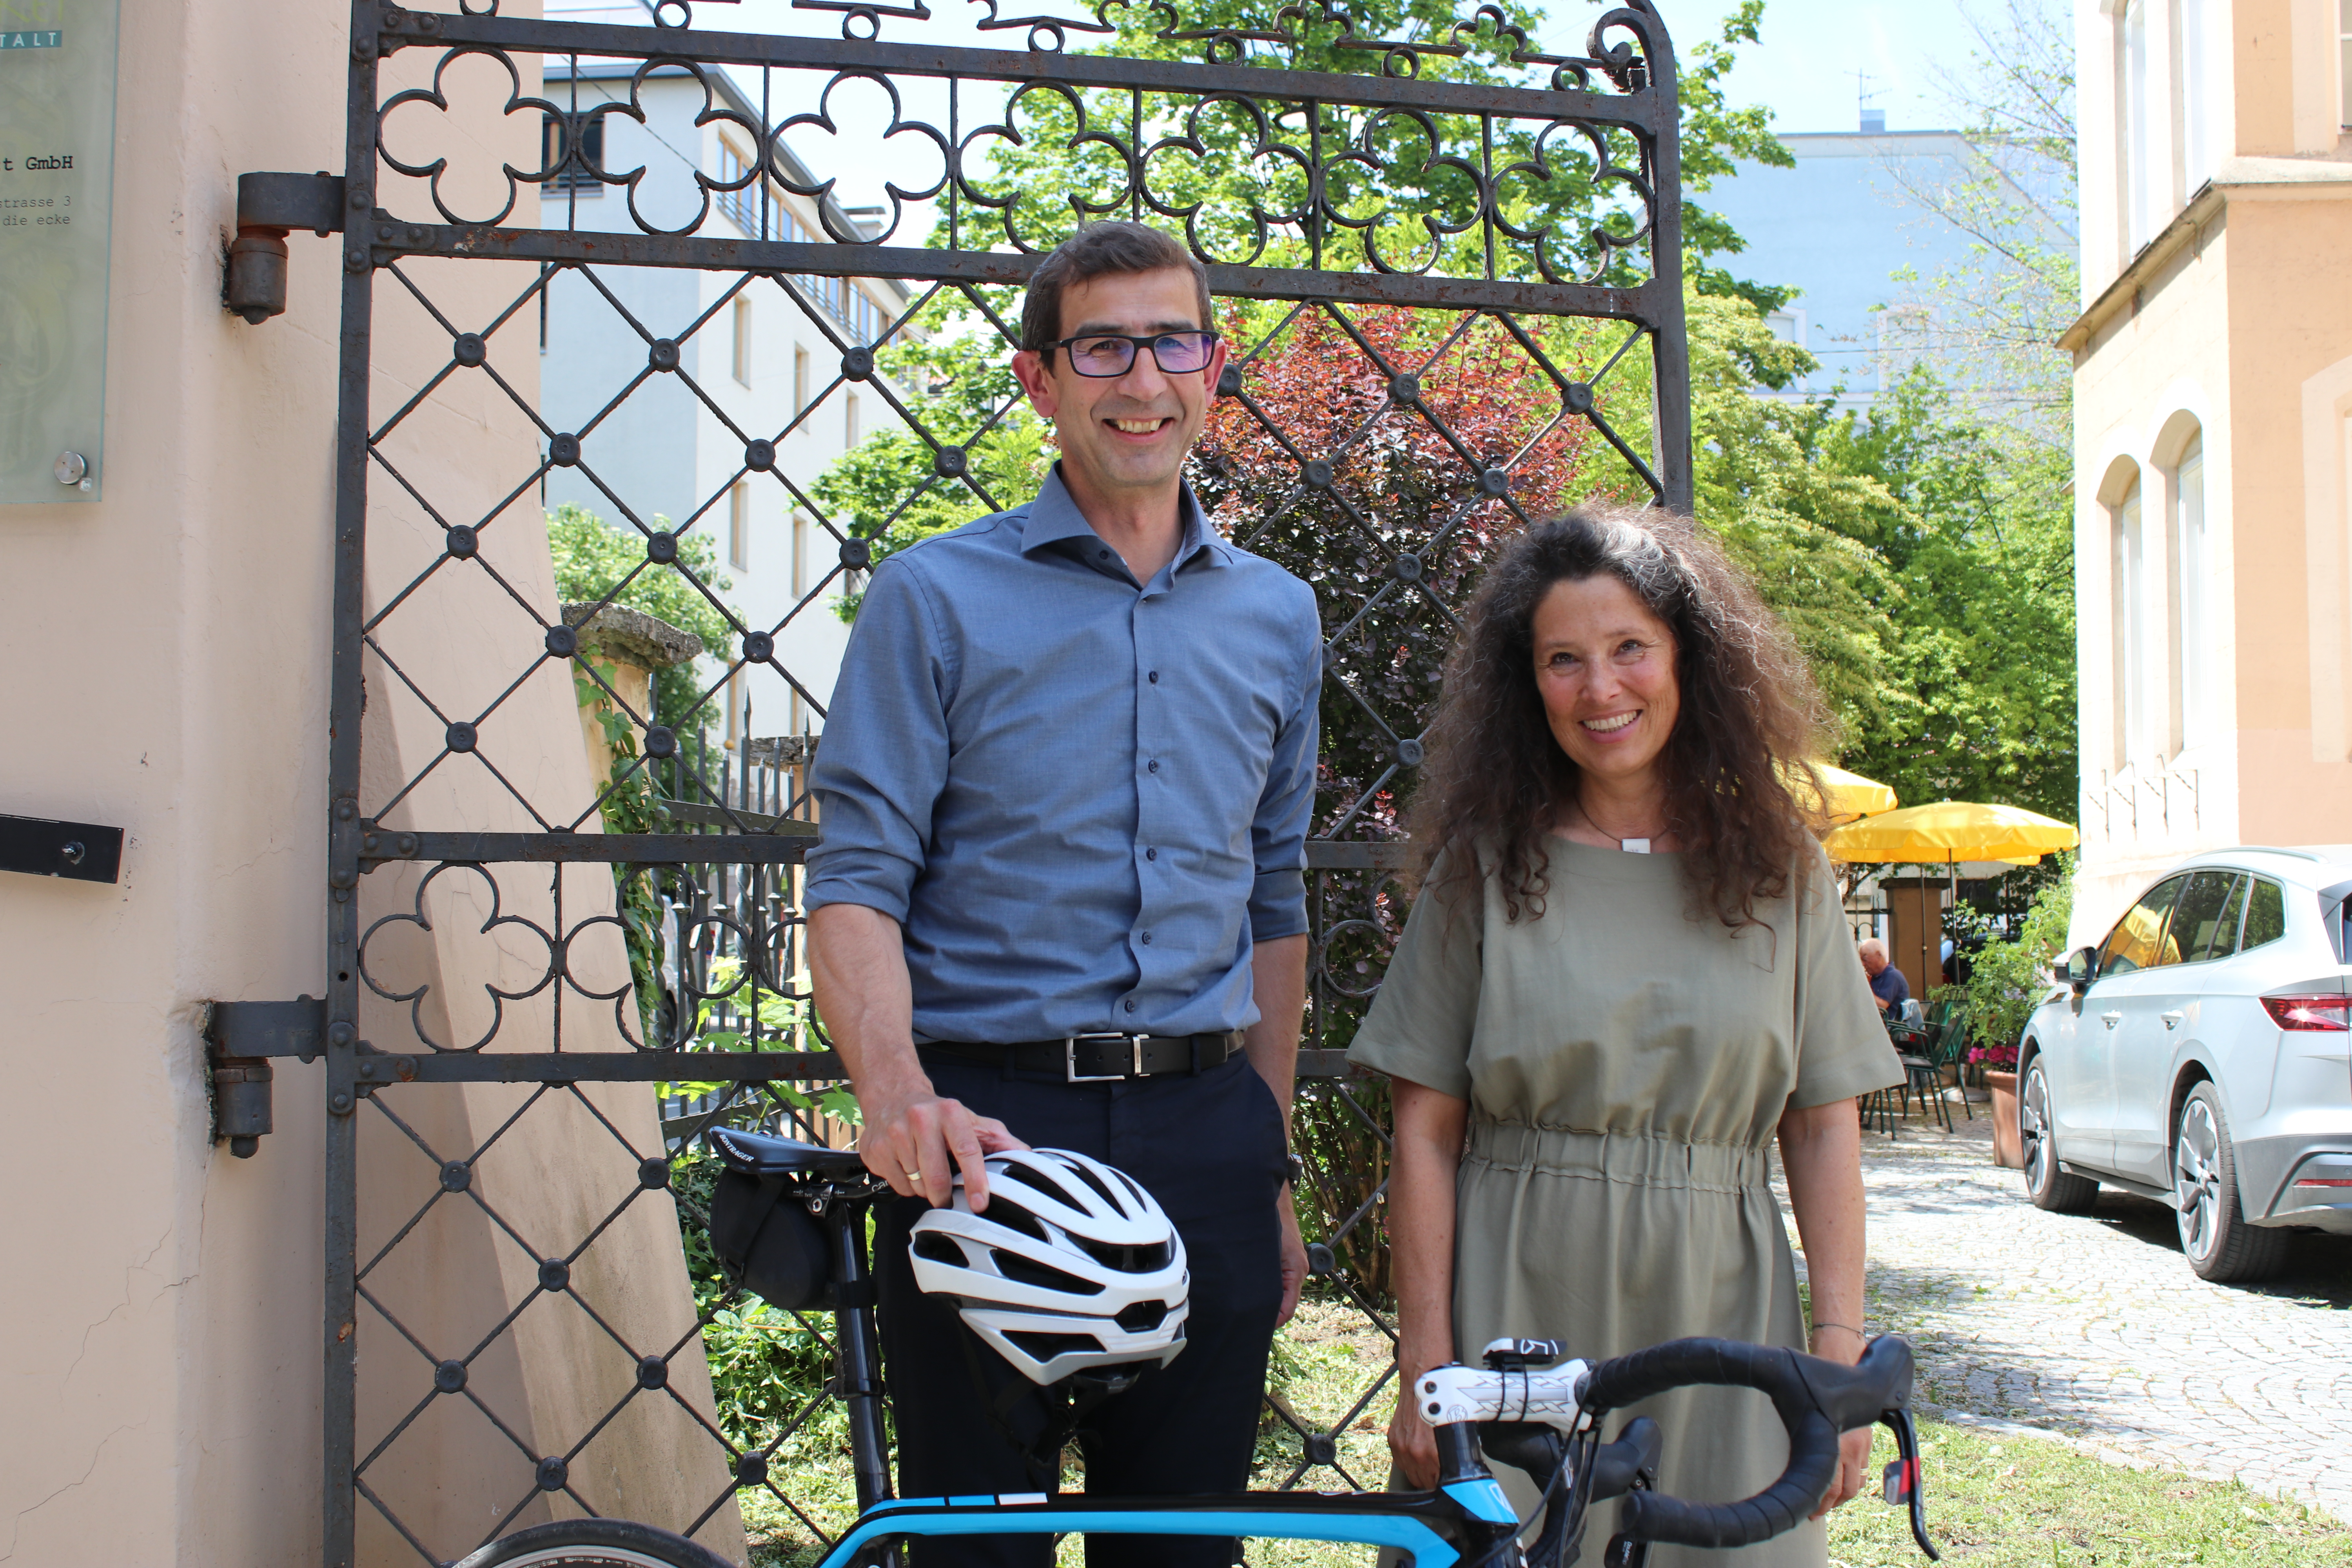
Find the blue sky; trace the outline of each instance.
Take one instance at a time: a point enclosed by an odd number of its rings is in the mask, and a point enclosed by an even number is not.
[[[1852,131],[1858,127],[1855,71],[1869,76],[1873,104],[1885,110],[1889,130],[1950,129],[1955,119],[1935,80],[1931,63],[1964,69],[1978,43],[1957,0],[1767,0],[1759,45],[1743,45],[1730,84],[1735,102],[1762,104],[1774,111],[1775,129],[1784,132]],[[1738,7],[1727,0],[1657,0],[1678,51],[1718,32],[1724,17]],[[1546,42],[1579,49],[1599,7],[1587,0],[1554,0]],[[1999,0],[1968,0],[1971,6],[1989,17]]]

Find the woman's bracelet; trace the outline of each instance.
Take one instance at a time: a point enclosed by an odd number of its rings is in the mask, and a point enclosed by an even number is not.
[[[1818,1321],[1812,1324],[1809,1338],[1825,1330],[1835,1329],[1853,1334],[1860,1338],[1868,1338],[1862,1330],[1847,1325]]]

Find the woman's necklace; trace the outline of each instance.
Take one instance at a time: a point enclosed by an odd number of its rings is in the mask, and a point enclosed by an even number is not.
[[[1601,826],[1580,799],[1576,804],[1580,815],[1593,831],[1614,841],[1622,852],[1646,854],[1651,853],[1654,834],[1640,837],[1620,837]]]

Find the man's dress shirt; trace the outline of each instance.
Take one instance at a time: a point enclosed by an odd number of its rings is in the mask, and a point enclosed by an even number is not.
[[[898,551],[874,571],[849,642],[810,783],[820,802],[823,838],[808,856],[807,909],[845,902],[873,908],[903,924],[917,1039],[1009,1044],[1102,1030],[1173,1035],[1235,1029],[1255,1022],[1250,964],[1254,943],[1306,932],[1303,847],[1315,784],[1321,645],[1312,591],[1286,572],[1211,532],[1188,489],[1181,499],[1181,543],[1172,563],[1140,585],[1080,513],[1055,469],[1034,501]]]

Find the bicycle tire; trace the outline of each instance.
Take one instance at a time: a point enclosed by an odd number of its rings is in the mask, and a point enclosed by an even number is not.
[[[734,1568],[728,1560],[684,1537],[640,1522],[614,1519],[573,1519],[530,1526],[496,1540],[459,1561],[454,1568]]]

